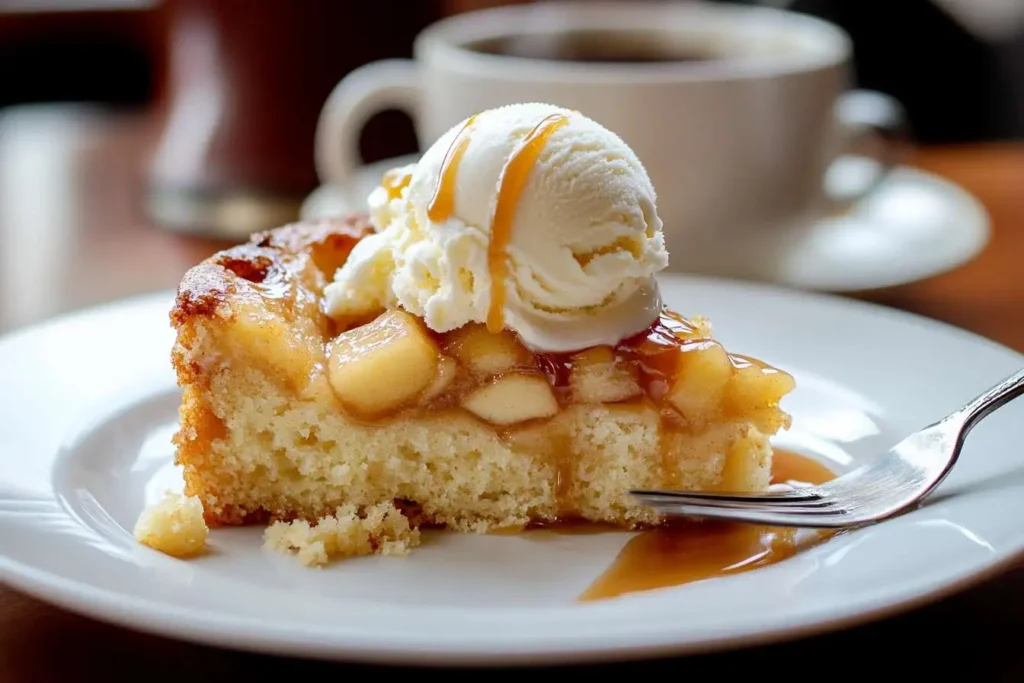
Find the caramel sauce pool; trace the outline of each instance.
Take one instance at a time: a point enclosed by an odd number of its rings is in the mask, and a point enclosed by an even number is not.
[[[602,575],[578,598],[582,601],[602,600],[634,592],[680,585],[696,581],[740,573],[782,561],[829,538],[835,532],[813,531],[715,521],[707,521],[674,528],[662,528],[641,532],[626,544],[610,568]],[[808,457],[778,449],[774,452],[772,483],[791,483],[819,484],[833,479],[836,475],[823,465]]]

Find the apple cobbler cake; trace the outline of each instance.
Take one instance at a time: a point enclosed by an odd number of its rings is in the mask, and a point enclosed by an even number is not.
[[[374,231],[365,215],[295,224],[254,236],[249,243],[219,253],[189,271],[180,285],[171,317],[177,336],[172,355],[183,396],[176,442],[176,461],[183,466],[187,495],[197,497],[211,526],[278,520],[317,520],[341,508],[352,511],[392,504],[415,522],[468,531],[524,527],[568,519],[583,519],[633,527],[658,522],[652,511],[631,501],[627,490],[659,488],[748,491],[768,487],[771,461],[769,437],[790,424],[778,401],[794,387],[791,376],[752,359],[729,354],[712,338],[706,320],[688,320],[667,310],[644,332],[617,344],[561,354],[531,353],[511,331],[492,333],[476,322],[439,335],[403,308],[382,309],[360,319],[333,320],[324,311],[323,290],[357,243]]]

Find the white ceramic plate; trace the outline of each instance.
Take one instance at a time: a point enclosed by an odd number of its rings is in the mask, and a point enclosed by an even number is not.
[[[260,549],[260,528],[215,530],[210,554],[192,561],[176,560],[135,544],[130,530],[143,505],[179,483],[168,442],[175,420],[178,394],[168,360],[170,294],[160,294],[108,305],[16,333],[0,342],[0,579],[45,600],[94,617],[151,632],[207,643],[276,653],[394,663],[483,664],[578,662],[737,647],[837,628],[903,610],[991,575],[1024,551],[1024,453],[1018,445],[1024,402],[1009,405],[983,422],[970,436],[960,464],[929,504],[906,516],[840,537],[773,566],[747,573],[595,603],[575,603],[574,598],[611,563],[629,533],[548,537],[436,534],[408,558],[369,557],[338,563],[320,571],[302,568],[293,558]],[[777,443],[816,454],[840,470],[879,451],[907,432],[929,423],[1024,364],[1022,356],[968,333],[887,309],[835,298],[738,283],[668,276],[662,280],[667,300],[680,311],[710,315],[722,340],[736,352],[756,354],[793,372],[800,386],[785,402],[796,423]]]
[[[907,284],[947,272],[973,259],[987,244],[990,232],[989,217],[980,203],[961,187],[936,175],[908,167],[896,167],[872,194],[840,214],[824,217],[795,238],[779,234],[780,244],[750,242],[743,254],[737,251],[747,243],[737,243],[726,264],[703,263],[706,275],[736,274],[733,270],[750,268],[749,278],[815,291],[842,292],[870,290]],[[416,161],[415,155],[373,163],[362,168],[351,189],[322,186],[306,200],[302,213],[307,218],[336,215],[365,209],[365,199],[387,169]],[[867,161],[853,157],[836,166],[830,176],[830,187],[861,186],[864,175],[874,172]],[[766,249],[774,254],[769,267],[765,263]]]

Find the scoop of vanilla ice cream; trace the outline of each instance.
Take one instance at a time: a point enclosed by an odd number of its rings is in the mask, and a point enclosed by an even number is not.
[[[454,178],[452,213],[440,223],[430,220],[427,211],[441,178],[445,157],[465,123],[459,124],[439,139],[414,166],[393,170],[369,197],[371,219],[378,232],[360,242],[325,291],[327,313],[335,317],[360,316],[379,308],[397,305],[421,317],[432,330],[446,332],[472,322],[487,322],[493,283],[488,253],[493,215],[502,183],[502,173],[524,138],[546,117],[561,113],[568,121],[552,133],[529,172],[514,211],[506,252],[507,268],[503,313],[505,327],[516,332],[527,346],[539,351],[571,351],[602,344],[614,344],[648,327],[662,307],[654,275],[668,264],[651,180],[635,154],[619,137],[583,115],[551,105],[531,103],[505,106],[478,114],[464,135],[469,138]]]

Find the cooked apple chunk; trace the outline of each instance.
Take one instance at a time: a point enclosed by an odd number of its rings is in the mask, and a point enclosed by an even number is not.
[[[498,425],[506,425],[555,415],[559,409],[557,401],[545,377],[541,375],[522,373],[511,373],[496,378],[469,394],[462,402],[463,407],[485,421]]]
[[[320,344],[295,333],[293,327],[280,317],[265,314],[266,310],[240,297],[237,314],[232,325],[231,343],[237,353],[245,356],[266,359],[265,365],[274,369],[276,375],[292,382],[294,386],[301,386],[313,369],[317,356],[314,348]]]
[[[527,367],[533,364],[532,355],[519,342],[514,334],[506,330],[496,334],[489,332],[484,325],[470,323],[450,333],[445,344],[447,350],[465,367],[476,375],[490,376],[505,372],[517,367]]]
[[[455,360],[447,356],[442,356],[438,358],[437,371],[434,379],[426,389],[421,396],[421,401],[431,401],[445,393],[452,385],[458,373],[458,365]]]
[[[713,418],[713,413],[718,410],[722,400],[723,390],[735,372],[733,364],[728,354],[721,345],[709,340],[689,347],[679,355],[675,380],[666,397],[667,401],[673,405],[687,421],[702,424]]]
[[[416,398],[434,382],[438,375],[439,351],[436,345],[424,331],[418,319],[404,311],[389,310],[371,322],[343,333],[330,343],[328,350],[328,371],[330,383],[336,395],[346,409],[358,417],[367,419],[377,417],[399,408]]]
[[[783,397],[795,388],[795,382],[790,374],[770,368],[766,368],[741,358],[739,367],[735,371],[726,388],[726,406],[730,411],[741,414],[776,405]]]
[[[610,346],[601,346],[590,348],[572,356],[569,381],[574,401],[581,403],[613,403],[623,401],[637,396],[641,393],[637,370],[634,366],[616,362],[615,354]]]

